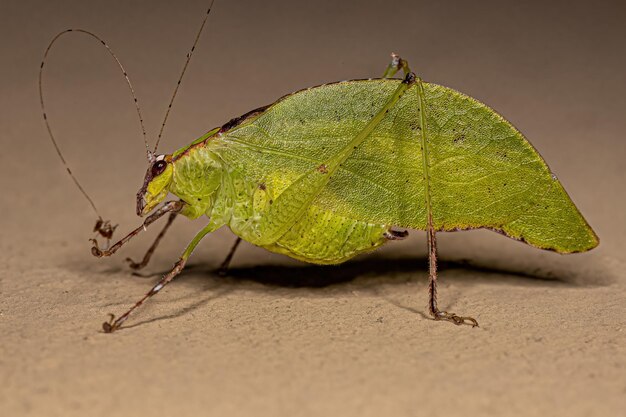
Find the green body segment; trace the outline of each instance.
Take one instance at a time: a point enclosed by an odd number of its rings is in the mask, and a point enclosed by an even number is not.
[[[213,131],[173,155],[173,174],[168,189],[187,203],[184,214],[192,218],[207,214],[216,228],[227,224],[239,237],[270,250],[312,263],[340,263],[359,253],[373,249],[387,242],[391,226],[425,230],[427,226],[425,178],[429,178],[433,223],[436,230],[490,228],[540,248],[566,253],[589,250],[597,245],[597,238],[540,156],[515,128],[490,108],[458,92],[435,84],[423,83],[428,157],[425,164],[421,146],[421,128],[417,84],[405,90],[399,80],[377,79],[336,83],[299,91],[225,129]]]

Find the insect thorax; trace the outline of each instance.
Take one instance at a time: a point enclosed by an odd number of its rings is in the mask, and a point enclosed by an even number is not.
[[[191,148],[176,157],[173,162],[174,166],[173,178],[169,191],[184,201],[186,205],[182,213],[186,216],[193,219],[210,213],[222,180],[223,166],[216,155],[204,146]]]

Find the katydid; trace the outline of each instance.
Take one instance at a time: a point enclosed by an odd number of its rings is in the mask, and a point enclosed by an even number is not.
[[[540,155],[518,130],[491,108],[455,90],[420,80],[401,57],[394,54],[382,78],[336,82],[298,91],[211,130],[187,146],[169,154],[156,155],[158,141],[152,152],[147,146],[148,169],[136,200],[137,215],[147,217],[144,223],[114,245],[101,249],[93,238],[92,254],[97,257],[109,256],[152,223],[168,213],[167,223],[141,262],[130,262],[134,269],[146,266],[158,243],[177,215],[204,220],[204,226],[192,240],[169,272],[124,314],[103,324],[104,332],[116,331],[136,308],[161,290],[181,272],[195,248],[205,236],[226,225],[238,237],[221,270],[226,269],[241,239],[271,251],[313,264],[338,264],[408,235],[405,229],[426,230],[429,256],[429,312],[433,319],[478,326],[476,319],[439,310],[437,303],[437,232],[487,228],[541,249],[565,253],[588,251],[598,245],[598,239]],[[99,216],[96,231],[108,240],[114,229]],[[159,206],[171,194],[177,198]],[[195,41],[204,27],[210,8]],[[401,70],[404,77],[393,78]],[[188,55],[182,74],[192,55]]]

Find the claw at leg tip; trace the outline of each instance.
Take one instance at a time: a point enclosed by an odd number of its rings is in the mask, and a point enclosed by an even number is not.
[[[91,249],[91,252],[93,256],[98,257],[102,257],[103,253],[100,249],[98,243],[96,239],[90,239],[90,241],[93,245]]]
[[[130,258],[126,258],[125,261],[130,265],[128,266],[132,269],[140,269],[142,265],[141,264],[134,261]]]
[[[117,326],[115,326],[115,315],[110,313],[108,314],[110,318],[108,322],[104,322],[102,325],[103,331],[106,333],[112,333],[115,329],[116,331]]]
[[[471,317],[459,316],[453,313],[449,313],[445,311],[437,311],[439,312],[431,313],[433,319],[437,321],[442,320],[450,322],[456,325],[471,325],[473,329],[475,327],[479,327],[478,321]]]

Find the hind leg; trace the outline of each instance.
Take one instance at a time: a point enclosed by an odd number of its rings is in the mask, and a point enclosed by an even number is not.
[[[417,91],[419,106],[415,116],[419,118],[421,127],[419,137],[422,153],[422,159],[424,175],[424,181],[426,185],[425,200],[427,211],[427,226],[429,261],[429,300],[428,307],[430,315],[436,320],[443,320],[448,321],[457,325],[466,324],[474,327],[478,326],[478,322],[474,318],[465,316],[459,316],[453,313],[439,310],[437,303],[437,257],[436,234],[433,223],[433,215],[431,202],[429,172],[430,168],[428,143],[426,139],[427,130],[426,117],[426,106],[422,82],[420,78],[416,76],[415,83],[415,87]],[[392,54],[392,58],[382,78],[389,78],[396,74],[398,71],[403,70],[405,75],[410,73],[409,63],[395,54]]]
[[[432,222],[429,222],[428,239],[429,261],[429,301],[428,306],[430,315],[436,320],[443,320],[448,321],[457,325],[467,324],[477,328],[478,323],[474,318],[465,316],[459,316],[453,313],[439,310],[437,303],[437,257],[436,238],[434,229],[432,227]]]

